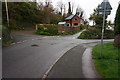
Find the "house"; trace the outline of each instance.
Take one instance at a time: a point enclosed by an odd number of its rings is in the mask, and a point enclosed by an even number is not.
[[[79,16],[75,15],[72,15],[70,16],[64,19],[66,20],[63,20],[67,23],[65,24],[70,27],[71,26],[77,26],[75,27],[80,26],[81,22],[81,20]]]
[[[61,26],[66,26],[66,22],[59,22],[58,25]]]
[[[84,24],[84,18],[83,20],[81,17],[80,24]]]
[[[58,30],[59,33],[72,33],[80,30],[80,27],[78,27],[82,24],[84,24],[84,20],[79,17],[80,16],[74,15],[72,15],[70,16],[66,18],[65,18],[64,22],[59,22],[58,25],[59,25]]]
[[[112,26],[109,26],[105,29],[110,30],[114,31],[114,25],[110,25]]]

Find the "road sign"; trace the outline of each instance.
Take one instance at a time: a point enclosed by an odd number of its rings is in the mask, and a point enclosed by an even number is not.
[[[99,7],[99,13],[100,15],[104,15],[104,11],[105,11],[105,15],[110,15],[111,13],[112,8],[108,0],[104,0]]]
[[[100,10],[104,10],[105,6],[106,3],[106,10],[112,10],[112,8],[108,0],[104,0],[101,4],[99,8]]]
[[[112,8],[108,0],[103,0],[103,2],[101,4],[98,9],[99,9],[99,14],[102,15],[103,15],[103,22],[102,31],[101,42],[100,53],[101,58],[102,56],[102,47],[104,34],[105,20],[106,15],[110,15],[111,13]]]
[[[105,15],[110,15],[111,13],[111,11],[110,10],[106,10],[105,13]],[[103,15],[104,13],[104,11],[103,10],[99,10],[99,15]]]

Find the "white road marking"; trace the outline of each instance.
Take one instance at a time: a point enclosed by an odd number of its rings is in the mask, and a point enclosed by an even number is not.
[[[23,42],[17,42],[18,44]]]
[[[40,38],[35,38],[36,40]]]
[[[28,40],[25,40],[21,42],[26,42]]]
[[[24,40],[25,43],[27,40]]]
[[[14,43],[10,44],[12,45],[16,44]]]
[[[49,38],[46,36],[44,37],[42,38]]]

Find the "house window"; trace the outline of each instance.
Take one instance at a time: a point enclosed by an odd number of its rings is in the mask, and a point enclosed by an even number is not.
[[[74,26],[78,26],[78,23],[74,23]]]
[[[79,19],[76,18],[73,20],[77,21]]]
[[[69,24],[66,25],[69,26]]]

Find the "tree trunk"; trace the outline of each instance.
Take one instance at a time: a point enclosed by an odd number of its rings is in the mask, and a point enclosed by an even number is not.
[[[120,48],[120,34],[119,34],[115,36],[114,42],[114,46]]]

